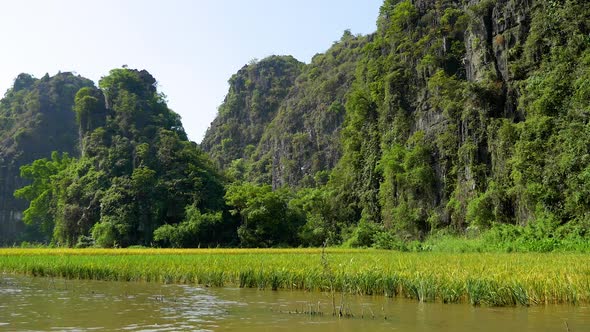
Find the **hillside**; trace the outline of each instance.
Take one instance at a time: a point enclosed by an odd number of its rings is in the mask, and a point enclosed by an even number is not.
[[[276,115],[267,127],[254,155],[250,158],[253,164],[251,176],[261,182],[270,182],[275,189],[285,186],[302,187],[325,183],[328,173],[337,163],[341,154],[340,131],[345,115],[346,95],[352,85],[355,75],[356,65],[369,38],[362,36],[353,36],[346,30],[340,41],[336,42],[326,53],[316,55],[297,78],[289,94],[283,100]]]
[[[99,89],[93,86],[80,89],[75,96],[74,112],[81,144],[81,157],[73,159],[55,152],[50,159],[40,159],[22,168],[22,175],[34,182],[14,192],[16,196],[31,201],[29,208],[24,211],[23,218],[27,224],[38,225],[45,231],[45,236],[57,245],[84,246],[95,244],[106,247],[136,245],[151,245],[156,241],[180,243],[189,246],[230,240],[232,228],[220,229],[223,205],[223,180],[212,167],[209,160],[193,142],[188,141],[178,115],[168,108],[165,101],[156,88],[156,80],[147,72],[122,68],[113,70],[99,81]],[[176,227],[189,227],[192,237],[186,241],[175,236]],[[205,226],[203,219],[212,223]]]
[[[21,216],[41,241],[70,246],[127,246],[136,245],[186,247],[225,245],[249,247],[320,246],[325,243],[386,248],[431,250],[433,239],[458,236],[484,243],[483,249],[546,251],[587,247],[590,223],[590,9],[583,0],[384,0],[374,34],[356,37],[348,31],[323,54],[317,54],[308,65],[288,56],[274,56],[247,64],[230,78],[227,96],[200,146],[187,140],[179,116],[168,108],[154,78],[146,70],[114,69],[95,86],[90,82],[67,73],[38,80],[22,74],[0,104],[0,113],[5,119],[0,150],[5,188],[0,199],[4,227]],[[8,194],[26,183],[15,195],[31,202],[26,210]],[[52,109],[64,110],[57,123],[43,121]],[[19,165],[28,163],[21,173],[29,182],[14,178]]]
[[[21,74],[15,79],[13,87],[8,90],[0,102],[0,239],[0,244],[10,244],[26,238],[24,225],[21,221],[22,213],[26,207],[26,201],[14,198],[13,194],[16,189],[28,182],[20,178],[20,166],[30,163],[36,159],[49,157],[54,150],[62,151],[74,156],[78,154],[78,137],[74,114],[72,110],[75,95],[80,88],[94,85],[92,81],[69,73],[60,73],[52,77],[47,75],[40,79],[36,79],[27,74]],[[39,231],[33,228],[27,229],[27,233],[35,234]]]
[[[324,208],[311,208],[312,229],[332,232],[357,244],[372,245],[375,234],[389,234],[399,239],[419,239],[442,230],[453,233],[480,232],[494,225],[518,225],[527,227],[513,231],[516,238],[525,228],[539,238],[558,232],[585,236],[589,225],[587,196],[589,163],[588,102],[590,9],[583,1],[515,0],[450,1],[435,0],[409,1],[386,0],[381,8],[376,34],[366,37],[353,38],[346,36],[323,55],[319,55],[304,68],[264,133],[259,145],[248,149],[256,152],[248,159],[235,161],[229,173],[238,179],[280,187],[312,187],[322,198]]]
[[[274,82],[278,72],[264,70],[271,63],[276,62],[277,57],[271,57],[245,67],[232,77],[228,94],[201,145],[208,152],[235,177],[258,183],[270,183],[275,189],[287,185],[297,187],[313,186],[317,183],[325,183],[328,173],[337,163],[341,154],[340,131],[345,115],[346,96],[355,77],[356,65],[368,40],[367,36],[354,36],[347,30],[341,39],[323,54],[317,54],[308,65],[299,64],[297,71],[289,71],[279,85],[274,90],[282,93],[265,93],[269,88],[252,87],[248,90],[241,89],[240,85],[243,80]],[[252,100],[260,100],[265,117],[258,119],[260,111],[251,109]],[[244,77],[256,74],[255,79]],[[237,96],[241,96],[240,102],[235,102]]]
[[[467,6],[457,1],[386,1],[381,10],[376,37],[369,45],[347,107],[347,120],[343,135],[344,153],[334,177],[334,185],[340,188],[343,205],[355,207],[352,220],[376,221],[404,237],[419,238],[437,229],[446,228],[457,231],[486,228],[495,223],[537,225],[539,232],[552,232],[557,226],[571,223],[586,229],[589,205],[585,203],[589,152],[587,132],[588,92],[590,9],[583,1],[472,1]]]
[[[224,102],[219,108],[218,115],[211,125],[204,137],[201,147],[210,154],[212,158],[221,169],[227,169],[233,161],[238,159],[249,158],[255,148],[259,143],[267,126],[276,115],[281,102],[291,89],[295,78],[300,74],[303,64],[290,56],[272,56],[257,62],[253,62],[245,66],[229,79],[230,88]]]

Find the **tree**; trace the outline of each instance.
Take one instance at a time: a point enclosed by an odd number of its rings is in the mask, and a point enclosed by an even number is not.
[[[286,189],[275,191],[268,185],[258,185],[247,183],[229,185],[225,197],[226,203],[233,208],[232,213],[240,218],[241,223],[238,229],[240,244],[245,247],[269,247],[285,245],[295,245],[297,241],[297,231],[304,222],[304,216],[298,211],[289,207],[289,202],[293,195]]]
[[[188,206],[186,210],[186,220],[176,225],[164,224],[154,231],[154,241],[161,246],[166,247],[176,247],[174,248],[189,247],[215,246],[227,240],[227,226],[232,226],[225,222],[221,212],[203,214],[194,206]]]
[[[32,180],[31,184],[19,189],[14,192],[14,196],[18,198],[30,201],[29,208],[24,211],[23,220],[26,224],[38,227],[44,237],[45,242],[50,240],[54,230],[56,211],[56,186],[67,167],[74,162],[74,159],[69,157],[67,153],[61,155],[57,152],[53,152],[50,159],[45,158],[37,160],[30,164],[21,167],[21,177]]]

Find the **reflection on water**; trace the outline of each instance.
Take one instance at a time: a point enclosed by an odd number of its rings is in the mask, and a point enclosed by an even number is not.
[[[213,289],[187,285],[164,285],[152,283],[129,283],[90,281],[78,281],[44,278],[31,278],[0,274],[0,330],[19,331],[272,331],[374,331],[562,331],[590,331],[590,309],[586,306],[549,306],[505,308],[474,307],[467,305],[422,304],[410,301],[380,297],[336,297],[336,304],[344,303],[346,311],[352,314],[353,318],[343,319],[332,316],[332,298],[327,294],[282,291],[278,292],[231,288]]]

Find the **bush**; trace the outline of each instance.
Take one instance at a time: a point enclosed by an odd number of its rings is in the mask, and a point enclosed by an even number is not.
[[[375,223],[366,221],[367,220],[361,220],[359,223],[345,240],[343,244],[344,247],[371,247],[373,244],[373,240],[375,235],[382,230],[381,226]]]
[[[93,226],[91,230],[92,236],[96,244],[101,247],[108,248],[116,247],[117,245],[116,241],[117,237],[117,231],[115,225],[110,222],[99,222]]]
[[[401,240],[392,233],[388,231],[379,231],[373,235],[373,247],[377,249],[382,249],[404,251],[409,251],[408,246]]]
[[[325,225],[325,221],[322,220],[322,218],[316,215],[309,215],[307,221],[299,230],[298,236],[299,240],[303,246],[318,247],[322,246],[324,242],[330,238],[330,233]]]
[[[154,231],[154,240],[160,247],[172,247],[176,248],[189,247],[195,247],[216,245],[223,235],[223,218],[221,212],[215,213],[201,213],[198,208],[191,205],[186,208],[186,216],[185,221],[175,225],[166,224],[161,226]]]
[[[75,246],[75,248],[87,248],[95,246],[95,242],[94,238],[90,236],[85,236],[83,235],[79,237],[77,242]]]
[[[154,241],[161,247],[172,247],[177,248],[182,246],[182,242],[181,238],[180,233],[177,227],[167,224],[165,224],[156,229],[153,234]]]

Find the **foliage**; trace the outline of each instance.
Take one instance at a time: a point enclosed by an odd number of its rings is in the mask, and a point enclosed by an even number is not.
[[[154,231],[154,241],[162,246],[167,247],[181,248],[187,247],[215,246],[228,240],[222,236],[225,230],[229,226],[233,226],[225,224],[221,212],[202,214],[195,206],[188,206],[186,210],[186,220],[176,225],[165,224],[161,226]]]
[[[115,69],[99,83],[101,90],[91,87],[82,88],[76,95],[74,108],[80,130],[82,155],[78,160],[63,162],[64,167],[53,166],[50,172],[29,172],[48,163],[39,161],[23,168],[24,175],[29,175],[33,180],[33,186],[17,191],[18,195],[31,201],[30,210],[33,214],[36,206],[42,203],[43,220],[50,220],[55,223],[52,239],[55,244],[73,246],[81,239],[91,235],[97,245],[108,247],[152,244],[154,230],[163,224],[174,225],[184,222],[187,205],[207,212],[223,210],[223,180],[214,169],[207,157],[194,143],[188,141],[177,114],[168,109],[162,96],[157,91],[154,78],[147,72],[127,69]],[[181,245],[191,245],[198,239],[183,240]],[[189,221],[199,219],[190,210]],[[212,242],[225,241],[224,239],[205,239]],[[219,219],[220,213],[211,212]]]
[[[273,184],[275,188],[285,186],[298,187],[313,187],[324,184],[316,182],[316,175],[333,169],[341,155],[340,132],[345,115],[345,106],[348,92],[355,77],[355,69],[367,40],[366,36],[354,36],[349,32],[345,31],[341,39],[333,44],[324,54],[316,54],[309,65],[305,66],[295,80],[291,89],[282,101],[276,114],[265,130],[261,140],[250,160],[253,166],[248,178],[249,180]]]
[[[56,182],[56,178],[74,161],[66,153],[60,156],[57,152],[53,152],[50,160],[45,158],[36,160],[31,165],[25,165],[21,167],[21,177],[34,181],[29,185],[19,189],[14,192],[15,197],[31,201],[29,208],[23,212],[23,220],[26,224],[38,226],[45,238],[46,239],[50,238],[53,232],[54,225],[53,214],[56,208],[55,203],[56,188],[52,185]]]
[[[590,9],[583,0],[499,1],[433,1],[385,0],[380,10],[376,32],[368,36],[354,36],[348,31],[323,54],[316,55],[308,66],[289,56],[274,56],[247,64],[229,80],[230,89],[201,146],[188,142],[178,115],[167,108],[164,95],[158,92],[156,81],[148,72],[117,68],[99,82],[100,89],[82,84],[51,84],[49,78],[40,80],[21,74],[0,104],[5,145],[12,157],[23,143],[31,142],[36,126],[15,126],[20,113],[38,117],[31,109],[42,109],[40,81],[64,91],[51,93],[50,99],[74,98],[81,158],[62,164],[47,160],[30,166],[33,184],[18,195],[32,202],[25,218],[31,224],[52,230],[54,244],[67,245],[90,242],[106,246],[156,245],[173,247],[231,245],[251,247],[342,245],[428,251],[446,245],[473,250],[548,251],[582,247],[590,217]],[[74,80],[62,75],[61,81]]]
[[[359,226],[350,234],[361,234],[372,223],[384,229],[376,232],[372,245],[396,248],[395,242],[405,243],[445,229],[452,233],[464,234],[473,229],[486,230],[497,223],[530,227],[543,224],[547,217],[556,225],[574,224],[587,219],[588,211],[584,200],[588,147],[586,135],[588,101],[579,97],[586,94],[587,84],[580,83],[587,77],[588,38],[579,31],[588,31],[587,24],[590,13],[579,1],[543,2],[533,8],[522,4],[518,12],[531,18],[531,27],[516,32],[515,22],[494,39],[480,35],[485,30],[495,33],[496,25],[490,25],[493,12],[510,10],[508,4],[490,1],[472,6],[453,1],[423,3],[419,6],[409,1],[386,1],[381,8],[377,31],[365,48],[366,54],[360,60],[346,106],[346,118],[342,132],[343,155],[331,176],[329,190],[338,196],[336,205],[350,209],[349,223]],[[518,75],[507,70],[520,67]],[[558,31],[571,31],[567,36]]]
[[[278,110],[280,103],[290,90],[296,77],[301,71],[303,64],[290,56],[271,56],[260,61],[247,64],[229,79],[230,88],[226,97],[219,109],[219,114],[208,130],[201,144],[204,150],[208,152],[217,166],[222,169],[227,168],[233,160],[249,158],[253,151],[247,147],[257,145],[260,141],[266,126],[270,123]]]
[[[292,195],[288,190],[273,191],[269,185],[257,185],[249,183],[237,183],[229,186],[225,196],[227,205],[233,208],[230,212],[240,218],[241,223],[238,229],[240,244],[245,247],[265,247],[294,245],[298,242],[296,236],[298,228],[304,223],[303,215],[299,210],[291,208],[288,203]]]
[[[92,81],[67,72],[51,76],[47,75],[39,79],[27,74],[21,74],[15,79],[13,87],[6,92],[0,102],[0,183],[2,183],[0,192],[0,245],[12,244],[19,241],[46,242],[51,233],[48,229],[53,222],[47,220],[44,226],[36,222],[25,224],[18,217],[27,207],[25,200],[13,197],[13,192],[19,188],[30,184],[29,179],[19,179],[20,167],[33,162],[38,159],[50,158],[52,151],[58,151],[77,157],[78,135],[75,117],[72,109],[76,92],[81,88],[92,86]]]
[[[296,188],[306,187],[288,205],[302,211],[306,221],[299,230],[299,244],[319,246],[325,241],[353,246],[405,247],[440,231],[461,235],[477,230],[483,232],[500,224],[534,227],[548,218],[558,225],[585,223],[589,212],[586,198],[588,173],[588,140],[586,136],[588,100],[588,52],[587,23],[590,14],[580,1],[553,2],[545,0],[534,6],[518,1],[510,3],[487,1],[471,4],[455,1],[414,2],[387,0],[380,9],[377,32],[365,39],[347,33],[324,54],[315,56],[311,64],[302,69],[259,142],[242,149],[242,158],[233,161],[228,173],[236,180],[270,184],[276,189],[289,185]],[[331,168],[327,181],[317,181],[313,175],[326,170],[322,164]],[[513,4],[518,16],[530,18],[530,26],[512,17]],[[332,116],[332,110],[340,116],[331,120],[331,127],[323,126],[326,117]],[[234,137],[223,142],[222,146],[234,146]],[[326,164],[325,153],[338,157]],[[264,100],[265,94],[256,94],[251,98]],[[339,133],[337,141],[330,141],[335,133]],[[340,146],[336,153],[331,146]]]

